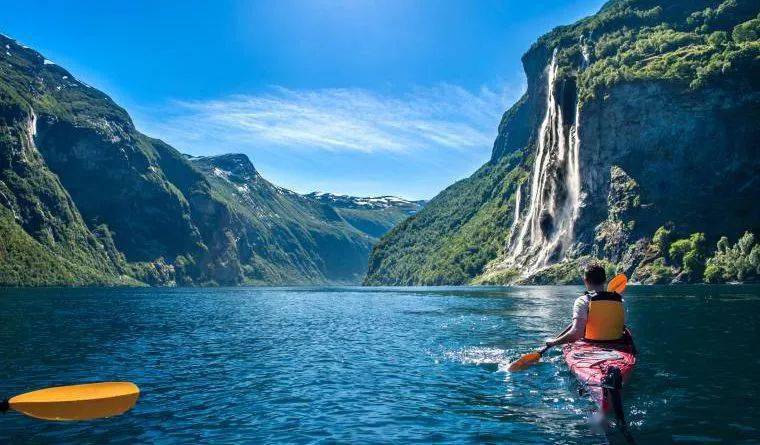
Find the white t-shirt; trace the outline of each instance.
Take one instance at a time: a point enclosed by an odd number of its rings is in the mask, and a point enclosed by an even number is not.
[[[573,307],[573,319],[578,320],[579,326],[585,329],[585,326],[588,318],[589,298],[588,294],[583,294],[575,300]]]

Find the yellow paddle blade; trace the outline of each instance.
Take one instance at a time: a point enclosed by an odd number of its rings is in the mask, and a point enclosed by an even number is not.
[[[525,355],[510,364],[507,369],[510,372],[520,371],[529,367],[536,363],[540,360],[541,356],[538,352],[532,352]]]
[[[625,274],[617,274],[613,279],[609,281],[607,288],[608,292],[615,292],[619,294],[623,293],[627,285],[627,279]]]
[[[8,401],[10,408],[29,416],[46,420],[86,420],[98,418],[115,416],[124,413],[135,405],[139,395],[139,388],[132,382],[103,382],[98,383],[74,385],[48,388],[26,393],[13,397]]]

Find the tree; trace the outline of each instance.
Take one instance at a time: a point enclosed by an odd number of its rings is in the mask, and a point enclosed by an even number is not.
[[[715,255],[707,260],[704,276],[705,282],[716,283],[736,281],[745,282],[756,282],[760,277],[760,246],[751,232],[746,232],[737,242],[734,246],[730,246],[727,238],[723,237],[718,241]]]
[[[732,34],[733,40],[738,43],[749,42],[760,40],[760,19],[752,19],[734,27]]]

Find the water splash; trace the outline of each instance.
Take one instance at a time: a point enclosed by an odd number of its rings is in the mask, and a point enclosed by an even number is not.
[[[507,351],[503,349],[494,347],[471,347],[459,350],[447,351],[443,354],[447,359],[465,364],[484,365],[503,365],[506,367],[510,362]]]
[[[547,73],[547,96],[546,113],[540,127],[537,150],[530,182],[530,200],[525,214],[512,229],[517,235],[511,235],[509,254],[504,262],[506,266],[519,268],[526,277],[549,264],[566,257],[574,240],[574,228],[581,204],[580,173],[579,167],[578,106],[576,87],[574,79],[558,79],[557,52],[555,48]]]

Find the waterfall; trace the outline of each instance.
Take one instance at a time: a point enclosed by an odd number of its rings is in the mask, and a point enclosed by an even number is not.
[[[515,202],[515,206],[514,223],[515,223],[519,220],[521,201],[521,186],[518,186],[517,190],[516,191]]]
[[[557,80],[557,53],[555,48],[547,73],[547,90],[546,113],[540,127],[529,192],[530,198],[525,213],[513,227],[505,265],[518,268],[527,276],[548,265],[565,257],[574,241],[574,225],[579,213],[581,198],[579,165],[578,108],[574,79]]]
[[[590,63],[590,51],[589,47],[586,42],[586,40],[582,35],[579,40],[581,52],[582,57],[581,68],[587,68]]]
[[[34,138],[37,133],[37,117],[33,109],[30,108],[30,117],[27,123],[27,140],[30,148],[34,146]]]
[[[511,225],[509,239],[510,244],[514,238],[515,234],[515,229],[518,223],[520,218],[521,204],[521,200],[522,192],[521,194],[522,184],[518,184],[515,194],[515,205],[514,212],[513,221]]]
[[[17,150],[13,149],[12,153],[18,156],[21,162],[27,162],[27,150],[34,150],[35,146],[34,138],[37,136],[37,116],[32,108],[30,108],[30,115],[26,123],[25,140],[26,144],[21,143]],[[12,157],[10,162],[14,162]]]

